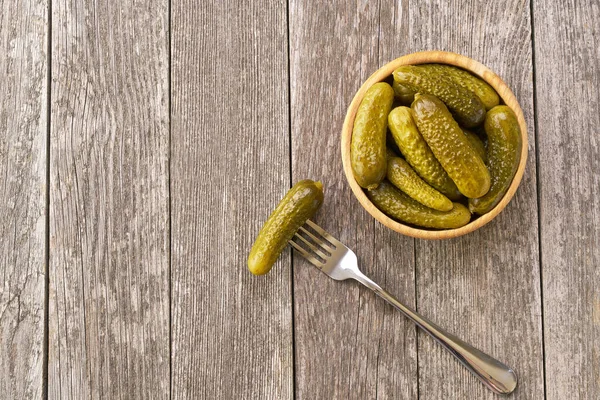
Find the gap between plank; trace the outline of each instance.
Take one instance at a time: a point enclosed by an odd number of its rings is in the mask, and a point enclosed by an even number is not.
[[[167,81],[168,89],[168,137],[167,163],[168,171],[167,179],[168,187],[168,201],[167,203],[168,213],[168,279],[169,283],[168,288],[168,303],[169,309],[168,313],[169,329],[169,399],[172,399],[173,393],[172,389],[173,381],[173,357],[172,350],[173,346],[172,335],[173,328],[172,319],[172,288],[173,284],[172,279],[172,193],[171,170],[171,158],[172,130],[172,76],[171,72],[172,60],[172,0],[167,0],[167,23],[168,35],[167,33],[168,47],[167,51],[168,55],[167,73],[168,77]]]
[[[290,42],[291,38],[290,33],[290,0],[286,1],[287,47],[287,72],[288,94],[287,98],[288,108],[288,139],[289,173],[289,187],[291,188],[293,184],[292,157],[292,128],[291,81],[291,46]],[[294,277],[294,265],[293,250],[290,248],[290,271],[289,275],[290,279],[291,311],[292,316],[291,320],[292,340],[292,398],[296,400],[296,359],[295,320]]]
[[[47,64],[46,79],[47,84],[46,109],[46,174],[45,203],[46,207],[45,214],[45,245],[44,258],[45,262],[44,271],[45,276],[44,291],[44,319],[42,375],[42,394],[44,399],[48,400],[49,340],[49,291],[50,279],[49,275],[50,245],[50,164],[51,106],[52,76],[51,72],[52,64],[52,0],[48,0],[47,13],[47,53],[46,60]]]
[[[418,304],[418,288],[417,284],[418,280],[417,257],[417,239],[413,237],[413,253],[414,287],[415,311],[419,313]],[[417,399],[420,399],[420,388],[419,377],[420,373],[419,368],[419,327],[415,324],[413,324],[415,331],[415,341],[416,363],[416,387]]]
[[[530,0],[530,13],[531,35],[532,61],[532,85],[533,107],[534,134],[535,152],[536,158],[535,162],[536,166],[536,188],[538,215],[538,256],[540,280],[540,294],[541,324],[542,356],[543,378],[544,400],[547,395],[546,384],[546,363],[545,340],[544,311],[543,276],[542,247],[542,234],[541,211],[541,189],[539,153],[537,110],[536,72],[535,53],[535,34],[534,11],[534,0]]]

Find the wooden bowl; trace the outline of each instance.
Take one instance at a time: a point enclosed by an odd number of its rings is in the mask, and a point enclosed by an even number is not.
[[[455,53],[439,51],[424,51],[403,56],[386,64],[370,76],[359,89],[349,106],[343,126],[341,140],[342,158],[345,174],[353,192],[362,206],[378,221],[392,230],[408,236],[425,239],[446,239],[461,236],[474,231],[485,225],[493,219],[503,210],[513,197],[521,181],[526,164],[528,144],[527,129],[522,110],[510,88],[492,71],[480,63],[467,57]],[[511,108],[516,114],[520,128],[522,139],[520,162],[510,187],[500,202],[489,212],[481,216],[462,227],[456,229],[440,230],[422,229],[403,224],[392,219],[379,210],[368,198],[363,190],[356,181],[352,171],[350,157],[350,146],[355,116],[358,108],[367,90],[374,84],[389,78],[394,70],[403,65],[414,65],[432,63],[447,64],[459,67],[466,70],[483,79],[495,89],[505,104]]]

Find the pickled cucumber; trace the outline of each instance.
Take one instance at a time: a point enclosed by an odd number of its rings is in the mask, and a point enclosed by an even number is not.
[[[400,67],[393,72],[394,80],[412,90],[419,93],[434,95],[444,102],[457,118],[460,123],[467,128],[475,126],[479,124],[484,120],[486,110],[484,105],[478,97],[472,92],[457,84],[448,76],[432,71],[426,69],[421,66],[409,66]]]
[[[484,126],[488,139],[488,159],[487,163],[491,177],[491,187],[488,193],[481,198],[469,200],[469,209],[473,212],[479,214],[485,214],[494,208],[500,201],[508,189],[511,183],[519,164],[522,143],[522,139],[517,118],[513,111],[508,106],[496,106],[487,113]]]
[[[483,197],[490,189],[490,174],[482,160],[471,146],[467,138],[442,101],[434,96],[425,94],[417,94],[412,105],[413,118],[421,134],[444,169],[457,186],[460,192],[467,197],[472,198]]]
[[[483,142],[478,135],[468,130],[462,129],[472,147],[480,157],[485,164],[487,161],[487,151]]]
[[[368,89],[358,109],[354,122],[351,144],[351,165],[355,179],[362,188],[374,189],[384,178],[387,170],[386,157],[386,140],[387,120],[394,98],[394,91],[388,83],[380,82]]]
[[[420,176],[425,181],[451,200],[457,200],[462,196],[456,185],[450,178],[429,147],[419,132],[411,114],[410,108],[404,107],[397,107],[390,112],[388,119],[389,127],[395,142],[407,161]]]
[[[301,180],[292,187],[271,214],[260,231],[253,245],[247,261],[250,272],[256,275],[262,275],[268,273],[289,241],[294,235],[300,226],[315,214],[323,202],[323,191],[321,182],[315,182],[311,180]]]
[[[499,104],[499,97],[495,90],[487,83],[469,72],[454,66],[438,64],[427,64],[421,66],[424,68],[439,74],[443,74],[451,79],[456,83],[474,93],[481,101],[487,110],[489,110]]]
[[[401,104],[409,106],[414,100],[414,96],[415,92],[403,85],[394,80],[392,86],[394,90],[396,99],[397,97]]]
[[[449,211],[440,211],[429,208],[414,200],[387,181],[384,181],[374,190],[367,191],[367,195],[374,205],[390,217],[403,222],[428,228],[441,229],[449,229],[458,228],[470,222],[471,214],[465,206],[459,203],[454,203],[453,208]]]
[[[387,179],[395,186],[413,199],[430,208],[442,211],[448,211],[453,208],[453,204],[449,199],[422,180],[406,161],[398,157],[390,157],[388,161]]]

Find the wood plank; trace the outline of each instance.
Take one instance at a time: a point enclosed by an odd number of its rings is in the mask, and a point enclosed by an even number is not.
[[[0,230],[0,330],[0,398],[41,398],[43,394],[44,323],[46,269],[46,233],[47,113],[48,81],[47,77],[48,5],[47,1],[0,1]]]
[[[225,1],[213,2],[182,0],[172,2],[172,231],[173,398],[228,399],[288,399],[293,397],[293,358],[290,256],[287,250],[267,276],[253,277],[247,269],[246,260],[252,243],[262,224],[290,186],[289,149],[286,3],[282,1]]]
[[[392,25],[380,23],[380,9],[390,5],[374,3],[334,2],[326,4],[291,0],[290,5],[292,162],[293,181],[307,178],[323,180],[325,190],[325,203],[316,218],[316,222],[350,247],[357,253],[362,270],[409,305],[415,307],[413,239],[399,235],[380,225],[363,210],[352,194],[343,173],[339,143],[341,129],[346,110],[360,84],[386,60],[392,58],[403,37],[391,35]],[[416,328],[400,314],[358,283],[332,281],[296,254],[293,259],[295,316],[296,394],[298,399],[316,399],[417,398]],[[378,38],[387,35],[383,41]]]
[[[87,3],[74,0],[52,1],[52,62],[50,224],[49,370],[48,398],[169,398],[169,214],[168,157],[169,153],[168,40],[168,1],[162,0]]]
[[[587,399],[600,398],[600,247],[600,174],[600,138],[598,129],[600,118],[598,113],[600,77],[600,7],[597,1],[582,1],[572,2],[550,1],[542,3],[534,3],[534,22],[536,97],[538,128],[541,228],[541,242],[543,289],[546,385],[548,399]]]
[[[399,28],[394,34],[407,38],[396,51],[403,53],[424,49],[438,49],[454,51],[471,57],[485,64],[501,76],[513,90],[523,109],[529,128],[529,155],[526,173],[515,197],[505,210],[491,223],[477,231],[461,238],[437,242],[417,240],[416,244],[418,309],[422,313],[475,346],[514,367],[519,377],[519,385],[512,399],[544,399],[544,388],[540,280],[538,250],[536,171],[532,90],[532,52],[529,9],[529,1],[512,0],[500,3],[476,3],[458,13],[464,3],[457,1],[446,3],[430,2],[417,8],[406,7],[390,10],[382,15],[394,16],[388,22]],[[419,393],[421,399],[489,399],[497,397],[429,338],[419,332]]]

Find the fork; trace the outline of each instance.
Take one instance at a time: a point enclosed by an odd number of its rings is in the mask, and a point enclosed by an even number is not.
[[[322,272],[335,280],[341,280],[354,279],[373,291],[379,296],[399,310],[422,329],[430,335],[491,390],[499,394],[510,394],[517,386],[517,377],[514,371],[506,365],[468,344],[457,337],[446,332],[438,326],[403,304],[365,275],[359,269],[355,253],[309,219],[300,229],[288,243],[305,258]]]

